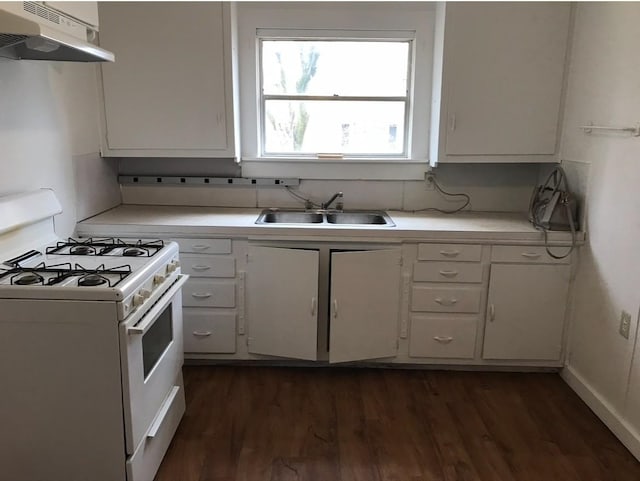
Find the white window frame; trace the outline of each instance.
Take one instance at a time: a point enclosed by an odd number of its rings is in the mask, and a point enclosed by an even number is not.
[[[305,30],[289,29],[285,30],[259,29],[257,33],[258,49],[258,64],[262,66],[262,41],[277,40],[326,40],[376,42],[380,41],[408,43],[408,71],[405,95],[401,96],[326,96],[293,94],[266,95],[262,89],[263,81],[260,70],[258,90],[260,96],[259,105],[260,136],[259,147],[259,157],[264,159],[277,158],[294,158],[318,160],[322,161],[323,154],[332,154],[328,151],[320,152],[316,155],[305,153],[297,154],[270,154],[266,152],[265,143],[266,109],[265,105],[267,100],[275,99],[292,100],[319,100],[335,102],[348,101],[399,101],[404,103],[404,119],[403,146],[401,154],[375,154],[375,158],[384,159],[407,159],[411,137],[410,133],[412,100],[413,54],[415,39],[415,31],[365,31]],[[349,154],[344,155],[344,159],[351,160],[373,158],[371,154]]]
[[[431,106],[433,52],[436,6],[427,2],[393,2],[383,3],[335,2],[317,3],[295,2],[277,3],[239,2],[238,7],[238,40],[241,146],[241,165],[243,176],[260,177],[296,177],[308,179],[390,179],[399,180],[422,179],[429,164],[429,129]],[[263,155],[260,80],[259,37],[285,34],[293,38],[376,39],[398,39],[411,40],[411,58],[412,74],[408,80],[409,96],[405,133],[406,154],[402,156],[347,156],[339,158],[288,155],[279,157]]]

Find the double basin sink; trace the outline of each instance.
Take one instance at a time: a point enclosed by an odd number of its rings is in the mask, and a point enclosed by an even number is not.
[[[255,224],[309,224],[316,225],[320,224],[363,225],[372,225],[393,227],[395,224],[385,211],[326,211],[317,210],[313,211],[293,210],[266,209],[262,211]]]

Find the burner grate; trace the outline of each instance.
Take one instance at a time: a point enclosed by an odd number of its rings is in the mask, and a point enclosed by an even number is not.
[[[67,241],[58,241],[55,246],[51,246],[46,249],[46,254],[75,255],[109,255],[114,249],[123,248],[123,256],[136,256],[151,257],[164,247],[164,241],[160,240],[146,241],[140,240],[128,242],[118,238],[96,238],[80,239],[68,238]]]
[[[94,269],[85,268],[79,264],[71,265],[71,263],[66,263],[51,265],[47,265],[43,262],[33,267],[28,268],[19,266],[4,272],[0,273],[0,280],[9,277],[9,284],[22,286],[33,285],[52,286],[60,283],[72,277],[78,277],[78,286],[85,287],[97,286],[107,284],[108,287],[115,287],[131,273],[132,269],[130,265],[124,265],[111,268],[108,268],[103,264]],[[45,281],[44,275],[52,275]],[[108,277],[113,275],[115,279]]]

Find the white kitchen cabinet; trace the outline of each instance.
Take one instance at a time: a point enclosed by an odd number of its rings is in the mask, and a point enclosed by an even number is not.
[[[242,330],[244,321],[243,306],[243,280],[237,266],[239,257],[244,259],[244,242],[227,238],[171,238],[180,246],[180,260],[182,273],[189,275],[189,279],[182,290],[183,302],[184,346],[185,358],[197,359],[202,355],[235,355],[237,348],[237,334]],[[162,237],[161,233],[152,237]]]
[[[100,2],[100,45],[116,54],[116,63],[101,65],[104,107],[102,156],[134,157],[235,157],[234,103],[232,69],[232,41],[231,24],[234,6],[227,2],[196,2],[187,4],[175,2]]]
[[[331,272],[330,343],[329,358],[330,362],[340,362],[391,357],[397,354],[399,305],[400,301],[401,255],[399,248],[378,250],[343,252],[332,252],[331,257]]]
[[[417,247],[413,269],[409,308],[411,325],[409,336],[408,354],[412,361],[428,358],[432,360],[444,360],[457,362],[476,359],[477,332],[486,292],[489,249],[478,244],[453,244],[419,243]]]
[[[248,343],[248,353],[259,354],[307,360],[317,359],[318,281],[319,254],[317,250],[292,249],[257,246],[249,246],[246,281],[246,313],[249,326]]]
[[[484,360],[524,360],[557,361],[561,360],[564,322],[570,279],[570,265],[563,264],[492,264],[491,269],[484,338],[483,355]]]
[[[433,127],[432,142],[438,145],[432,151],[432,163],[441,162],[556,162],[558,131],[570,21],[570,5],[566,3],[544,2],[454,2],[445,4],[444,40],[440,57],[436,52],[436,62],[441,61],[442,79],[441,91],[435,91],[436,107],[440,107],[439,125]]]
[[[246,285],[246,311],[248,327],[248,353],[309,360],[326,359],[333,363],[395,356],[397,351],[400,292],[400,248],[334,251],[329,248],[285,248],[261,246],[250,246],[247,266]],[[327,279],[328,265],[330,261],[331,276]],[[322,306],[330,303],[329,313]],[[322,313],[328,314],[329,320],[321,317]]]

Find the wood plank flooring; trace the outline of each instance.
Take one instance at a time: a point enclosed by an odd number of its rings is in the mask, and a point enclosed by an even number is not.
[[[184,370],[188,410],[157,474],[156,481],[640,481],[640,464],[556,374],[495,373],[377,369],[187,366]]]

